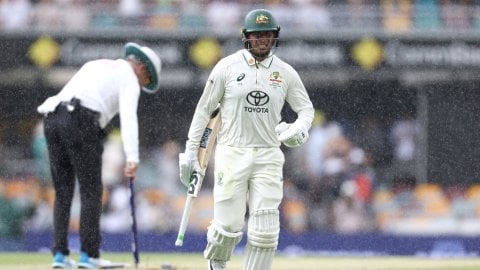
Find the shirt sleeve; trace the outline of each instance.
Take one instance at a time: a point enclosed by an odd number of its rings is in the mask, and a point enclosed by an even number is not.
[[[188,135],[188,139],[186,144],[186,148],[192,151],[197,151],[204,131],[209,121],[211,115],[218,105],[224,95],[225,87],[225,70],[221,62],[219,62],[212,71],[209,76],[202,94],[197,104],[190,127]]]
[[[314,114],[314,110],[313,105],[305,88],[302,82],[300,77],[296,71],[292,69],[292,84],[288,91],[286,99],[293,111],[297,113],[297,118],[295,123],[304,127],[308,130],[310,129],[313,120]]]
[[[137,112],[139,96],[140,96],[140,89],[138,84],[135,82],[127,83],[121,88],[119,96],[119,110],[121,133],[122,140],[127,163],[128,162],[139,162],[139,155],[138,122]]]

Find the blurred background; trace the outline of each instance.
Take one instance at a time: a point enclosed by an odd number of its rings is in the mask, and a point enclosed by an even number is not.
[[[162,58],[161,90],[155,95],[142,94],[139,107],[141,155],[141,167],[136,184],[138,225],[141,232],[140,250],[175,251],[174,242],[185,199],[185,190],[178,179],[178,153],[182,152],[193,112],[210,70],[220,58],[242,48],[240,33],[244,15],[253,8],[269,8],[281,26],[279,49],[276,54],[297,69],[317,110],[308,144],[296,149],[285,149],[285,198],[281,208],[282,230],[279,250],[285,252],[319,251],[334,252],[371,252],[378,254],[477,255],[480,251],[480,140],[479,132],[480,96],[480,1],[476,0],[276,0],[213,1],[157,0],[0,0],[0,250],[31,250],[48,249],[51,242],[53,193],[41,117],[35,109],[48,97],[57,93],[83,63],[96,58],[121,58],[125,42],[133,41],[153,48]],[[104,250],[129,250],[130,214],[128,185],[122,177],[123,156],[117,117],[107,128],[109,135],[105,145],[103,178],[105,186],[102,225]],[[208,170],[201,197],[195,201],[184,250],[201,251],[205,242],[204,234],[212,216],[212,172]],[[78,248],[79,197],[77,193],[72,211],[72,249]],[[287,106],[283,114],[286,121],[295,120],[295,114]]]

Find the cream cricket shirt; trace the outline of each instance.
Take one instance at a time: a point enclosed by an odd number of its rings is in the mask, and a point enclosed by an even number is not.
[[[188,136],[187,147],[192,150],[197,149],[204,130],[209,120],[209,116],[220,102],[221,104],[221,116],[222,124],[218,137],[218,144],[239,147],[276,147],[280,145],[274,130],[276,125],[281,121],[281,111],[286,100],[298,115],[297,122],[310,129],[313,118],[314,110],[306,90],[297,72],[289,65],[274,55],[261,62],[256,63],[252,55],[246,50],[241,50],[220,60],[211,72],[202,95],[197,105]]]
[[[38,113],[46,114],[54,111],[60,102],[64,101],[68,101],[75,97],[81,100],[82,106],[100,113],[99,125],[103,128],[107,125],[116,114],[120,113],[121,136],[127,161],[132,162],[139,162],[139,150],[138,127],[137,112],[138,102],[140,95],[140,87],[138,79],[129,63],[123,59],[112,60],[108,59],[100,59],[88,62],[84,65],[79,70],[57,95],[49,98],[41,105],[37,109]]]

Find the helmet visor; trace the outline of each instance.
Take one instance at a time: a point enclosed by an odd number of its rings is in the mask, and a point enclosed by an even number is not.
[[[272,49],[276,49],[278,42],[278,38],[275,32],[271,31],[260,31],[262,32],[257,32],[245,33],[243,41],[246,46],[245,46],[254,56],[261,57],[265,57],[270,56]]]

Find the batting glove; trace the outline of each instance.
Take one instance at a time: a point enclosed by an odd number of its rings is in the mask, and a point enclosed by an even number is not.
[[[187,150],[183,153],[179,153],[179,169],[180,179],[181,183],[187,187],[188,187],[190,183],[191,177],[194,171],[201,174],[204,175],[204,170],[201,169],[197,156],[197,152],[195,151]]]
[[[276,131],[278,140],[288,147],[297,147],[303,145],[307,140],[309,136],[308,130],[304,126],[294,123],[291,124],[289,123],[282,122],[276,126],[275,131]]]

